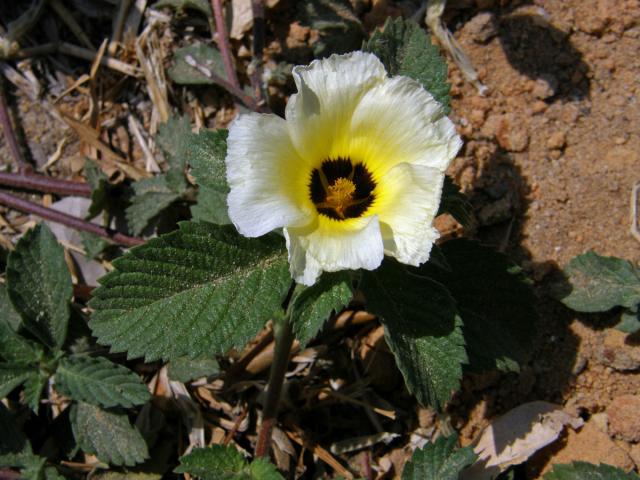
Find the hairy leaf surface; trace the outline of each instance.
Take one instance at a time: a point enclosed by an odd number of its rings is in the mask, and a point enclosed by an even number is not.
[[[461,323],[453,299],[445,287],[431,279],[410,274],[401,264],[386,258],[379,270],[364,272],[361,287],[365,295],[368,310],[380,316],[385,328],[385,338],[394,355],[408,387],[421,404],[441,408],[459,386],[462,375],[462,364],[467,362]]]
[[[23,364],[5,363],[0,363],[0,399],[5,397],[16,388],[21,385],[31,377],[37,375],[38,371],[35,367]]]
[[[401,75],[410,77],[420,82],[428,92],[432,94],[437,101],[444,105],[447,114],[449,109],[449,93],[450,87],[447,81],[447,64],[437,48],[432,45],[425,31],[418,26],[415,22],[399,17],[395,19],[389,18],[386,22],[382,31],[376,31],[364,46],[362,50],[374,53],[382,61],[390,75]]]
[[[640,476],[633,472],[626,472],[621,469],[605,464],[595,465],[585,462],[576,461],[571,464],[561,464],[553,465],[552,471],[544,475],[544,480],[640,480]]]
[[[41,347],[15,332],[20,325],[21,320],[10,301],[6,290],[5,285],[0,285],[0,357],[9,362],[22,363],[28,363],[36,361],[40,358],[42,351]]]
[[[520,269],[504,255],[492,249],[471,241],[460,239],[444,243],[441,247],[450,269],[446,271],[428,263],[421,267],[418,272],[444,285],[451,293],[455,300],[464,325],[463,330],[469,356],[470,369],[478,371],[497,368],[505,370],[517,370],[521,364],[529,358],[531,340],[534,336],[537,319],[533,292],[530,284]]]
[[[291,319],[295,336],[302,345],[306,345],[317,333],[322,327],[333,311],[337,312],[347,305],[352,296],[351,281],[348,272],[337,272],[333,273],[325,273],[313,286],[306,288],[294,298],[291,313]]]
[[[56,389],[75,400],[82,401],[107,408],[117,406],[129,407],[145,403],[150,397],[147,388],[136,374],[125,367],[116,364],[103,357],[90,357],[72,356],[61,360],[56,371]]]
[[[475,461],[477,457],[472,448],[468,447],[456,449],[457,439],[457,435],[447,437],[440,437],[433,442],[427,444],[421,449],[415,450],[411,459],[405,466],[402,473],[402,480],[420,480],[427,479],[450,480],[458,480],[460,472]]]
[[[73,404],[70,417],[74,436],[77,442],[84,451],[95,455],[101,460],[110,464],[131,466],[142,462],[149,456],[147,446],[140,432],[131,425],[126,415],[114,413],[83,402]]]
[[[640,303],[640,270],[627,261],[619,258],[601,256],[593,252],[588,252],[571,260],[564,270],[570,285],[571,291],[560,300],[571,309],[582,312],[602,312],[618,306],[635,309]]]
[[[253,240],[241,237],[233,227],[191,222],[181,223],[179,230],[152,240],[142,246],[133,249],[114,263],[116,269],[101,280],[102,286],[96,290],[90,304],[96,311],[90,323],[93,332],[101,344],[111,345],[113,351],[127,351],[129,357],[145,356],[148,361],[161,358],[172,359],[185,355],[196,356],[222,353],[232,347],[242,346],[257,333],[271,315],[278,311],[291,283],[283,240],[274,234]]]
[[[65,262],[63,250],[46,224],[40,224],[23,236],[9,256],[7,267],[8,293],[12,303],[23,319],[22,326],[51,348],[60,348],[64,343],[70,311],[70,302],[72,294],[71,278]]]
[[[178,473],[188,473],[204,480],[283,480],[282,476],[278,473],[274,465],[263,459],[257,459],[249,464],[238,450],[231,446],[227,447],[220,445],[212,445],[211,447],[194,449],[191,453],[180,458],[180,465],[173,472]]]

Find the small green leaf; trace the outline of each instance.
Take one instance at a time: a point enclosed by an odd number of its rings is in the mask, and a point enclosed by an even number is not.
[[[153,5],[152,8],[157,9],[165,7],[170,7],[176,10],[181,11],[188,9],[199,11],[210,18],[212,15],[210,3],[206,0],[160,0]]]
[[[107,408],[117,406],[129,407],[142,404],[151,398],[146,386],[135,373],[124,367],[114,363],[103,357],[92,357],[72,356],[61,360],[56,371],[56,389],[75,400],[82,401]]]
[[[317,333],[322,327],[333,311],[338,312],[352,299],[351,280],[348,272],[337,272],[335,273],[325,273],[313,286],[306,288],[294,298],[291,310],[291,319],[295,336],[302,345],[306,345]]]
[[[42,392],[50,377],[42,372],[37,372],[25,380],[23,393],[25,402],[31,409],[31,410],[37,413],[40,402],[42,396]]]
[[[217,360],[205,356],[194,359],[191,359],[187,356],[176,358],[169,363],[167,373],[170,379],[185,383],[195,379],[207,376],[217,375],[220,370]]]
[[[455,300],[464,324],[463,333],[466,341],[470,368],[475,371],[491,370],[496,368],[504,370],[517,370],[521,364],[528,360],[530,353],[530,342],[534,335],[537,318],[534,295],[530,284],[520,269],[504,255],[489,248],[468,240],[461,239],[447,242],[440,246],[450,268],[448,271],[429,264],[424,265],[418,270],[419,274],[429,277],[443,285],[450,291]]]
[[[449,214],[464,227],[470,227],[473,223],[473,211],[471,205],[466,197],[453,182],[450,177],[445,175],[441,203],[439,209],[438,215],[445,213]]]
[[[4,398],[16,388],[21,385],[31,377],[37,374],[38,370],[33,366],[22,364],[4,363],[0,363],[0,399]]]
[[[114,262],[115,270],[101,279],[102,286],[94,291],[90,306],[96,310],[90,323],[93,332],[101,344],[110,344],[113,351],[127,351],[129,357],[145,356],[148,361],[161,358],[166,360],[188,355],[192,357],[222,353],[233,347],[242,346],[256,334],[270,316],[279,311],[290,284],[286,252],[282,238],[274,234],[255,239],[242,238],[232,226],[225,227],[202,223],[183,222],[179,230],[151,240],[146,244],[135,248]]]
[[[462,323],[457,313],[454,301],[449,292],[440,284],[428,278],[410,274],[403,266],[392,260],[386,259],[377,271],[364,271],[361,288],[365,295],[368,310],[380,316],[385,329],[385,338],[403,375],[409,389],[421,404],[441,408],[459,386],[462,375],[462,366],[467,360],[461,328]]]
[[[193,136],[190,125],[189,117],[185,116],[181,118],[177,117],[172,117],[165,123],[160,125],[155,139],[158,145],[163,151],[169,167],[166,177],[166,184],[168,189],[176,193],[182,193],[186,187],[185,171],[186,157],[189,151],[191,140]]]
[[[231,223],[228,216],[226,198],[229,190],[226,180],[226,170],[225,163],[227,130],[219,130],[213,131],[201,130],[197,135],[193,135],[190,143],[187,160],[191,167],[191,173],[196,180],[199,190],[197,204],[191,207],[191,212],[195,220],[209,222],[222,225]]]
[[[634,309],[640,302],[640,270],[627,261],[616,257],[605,257],[592,252],[588,252],[571,260],[564,270],[571,287],[571,291],[561,299],[564,304],[575,311],[584,312],[602,312],[618,306]]]
[[[29,446],[27,439],[18,428],[13,417],[5,405],[0,401],[0,432],[3,432],[0,436],[0,456],[11,453],[19,453]]]
[[[553,465],[552,471],[544,475],[544,480],[640,480],[640,476],[633,472],[625,472],[624,470],[605,464],[595,465],[584,462],[574,462],[571,464],[561,464]]]
[[[79,232],[80,236],[82,240],[82,245],[85,251],[85,256],[90,259],[94,259],[107,249],[115,245],[112,242],[108,240],[89,232]]]
[[[405,466],[402,473],[402,480],[421,480],[425,479],[450,480],[458,480],[460,472],[475,461],[477,457],[472,448],[468,447],[456,449],[457,439],[457,435],[447,437],[440,437],[431,443],[426,444],[422,449],[415,450],[411,459]]]
[[[619,323],[614,327],[623,333],[633,334],[640,331],[640,311],[637,312],[625,311],[621,314]]]
[[[182,85],[209,85],[214,83],[210,76],[202,71],[203,69],[221,78],[226,78],[223,65],[222,56],[218,50],[210,46],[199,43],[178,49],[174,53],[173,64],[168,71],[169,76],[173,82]],[[190,64],[195,62],[195,66]]]
[[[113,413],[83,402],[80,402],[71,406],[71,420],[72,428],[76,441],[85,452],[96,455],[100,460],[113,465],[124,465],[131,466],[142,462],[149,456],[147,446],[140,432],[131,425],[126,415]]]
[[[437,48],[432,45],[428,36],[415,22],[399,17],[395,19],[389,18],[386,22],[382,31],[376,31],[364,46],[362,50],[374,53],[382,61],[390,75],[401,75],[410,77],[420,82],[429,93],[446,108],[445,114],[449,109],[449,91],[450,87],[447,81],[447,64]]]
[[[92,162],[87,160],[85,163],[85,174],[87,181],[92,187],[91,196],[91,203],[86,216],[86,219],[92,219],[108,208],[109,200],[109,191],[110,187],[107,176]]]
[[[188,473],[204,480],[283,480],[282,476],[278,473],[274,465],[263,459],[256,459],[249,465],[241,453],[234,448],[220,445],[212,445],[211,447],[195,449],[190,453],[180,458],[180,465],[173,471],[177,473]]]
[[[134,235],[140,235],[144,229],[148,226],[151,220],[158,215],[180,197],[180,194],[175,192],[170,189],[167,183],[167,179],[165,175],[158,175],[158,176],[138,181],[132,184],[135,194],[125,212],[128,227]]]
[[[0,285],[0,357],[9,362],[20,363],[29,363],[37,361],[41,357],[42,351],[41,347],[35,343],[28,340],[17,333],[14,325],[19,327],[20,318],[10,302],[6,289],[4,285]]]
[[[49,347],[60,348],[64,343],[70,311],[70,302],[72,294],[71,277],[65,262],[63,249],[45,224],[40,224],[23,236],[9,256],[7,268],[8,292],[13,305],[22,317],[24,327]]]

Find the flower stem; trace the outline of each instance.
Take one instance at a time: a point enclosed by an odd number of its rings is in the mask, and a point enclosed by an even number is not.
[[[255,452],[255,457],[263,457],[269,454],[272,432],[277,420],[277,412],[282,388],[289,360],[290,351],[294,340],[294,336],[289,314],[287,314],[281,322],[277,322],[274,327],[275,333],[275,348],[274,357],[269,376],[267,395],[257,442]]]

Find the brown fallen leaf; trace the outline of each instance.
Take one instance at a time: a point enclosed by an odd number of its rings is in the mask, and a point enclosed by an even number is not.
[[[558,439],[567,424],[575,430],[579,428],[584,424],[582,419],[574,417],[562,411],[562,406],[542,401],[536,401],[520,405],[496,420],[483,431],[474,449],[475,453],[479,456],[479,461],[461,473],[461,480],[490,480],[509,467],[522,463],[537,451]]]

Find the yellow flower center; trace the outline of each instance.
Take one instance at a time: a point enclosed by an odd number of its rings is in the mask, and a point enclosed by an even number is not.
[[[324,161],[320,168],[312,171],[309,187],[309,194],[319,213],[335,220],[343,220],[362,216],[373,203],[375,183],[371,175],[362,163],[352,164],[351,159],[339,158],[334,160],[330,159]]]

